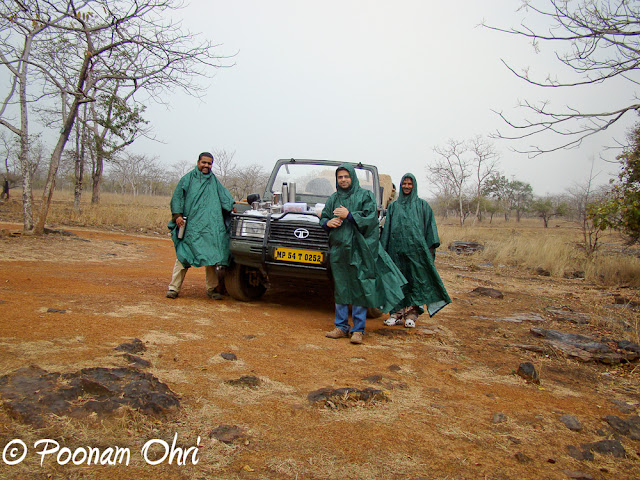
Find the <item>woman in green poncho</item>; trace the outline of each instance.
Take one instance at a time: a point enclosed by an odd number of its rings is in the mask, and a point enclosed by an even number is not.
[[[403,176],[398,200],[390,204],[380,242],[407,279],[407,284],[403,287],[404,297],[393,309],[394,313],[384,323],[390,326],[404,323],[405,327],[413,328],[418,316],[424,312],[423,305],[427,306],[428,313],[431,317],[451,301],[434,264],[435,250],[440,245],[433,211],[426,201],[418,197],[416,180],[413,174],[408,173]]]
[[[341,338],[351,336],[351,343],[362,343],[368,307],[379,308],[386,313],[403,298],[402,287],[405,281],[400,272],[379,244],[379,227],[376,204],[372,192],[361,188],[353,166],[349,164],[342,164],[336,171],[336,192],[329,197],[322,212],[320,222],[329,234],[331,272],[334,280],[335,302],[335,329],[325,335],[330,338]],[[353,329],[349,329],[348,314],[349,305],[352,305]]]
[[[215,291],[218,281],[215,266],[228,266],[230,261],[229,237],[224,216],[233,210],[234,201],[232,196],[211,171],[213,158],[210,153],[204,152],[199,155],[197,166],[181,178],[174,192],[170,202],[172,218],[168,225],[175,248],[177,259],[175,263],[171,282],[166,297],[171,298],[177,297],[188,268],[205,266],[207,294],[214,299],[222,298],[219,292]],[[183,238],[178,238],[179,228],[185,226]]]

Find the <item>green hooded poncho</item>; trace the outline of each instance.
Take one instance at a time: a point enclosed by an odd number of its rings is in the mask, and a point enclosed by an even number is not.
[[[234,203],[233,197],[219,181],[213,173],[204,174],[196,167],[181,178],[173,194],[170,204],[172,214],[181,213],[187,220],[184,237],[181,241],[177,237],[178,229],[173,219],[168,225],[175,248],[177,258],[184,267],[192,266],[196,267],[214,265],[229,265],[230,260],[229,237],[224,216],[226,212],[232,211]]]
[[[389,206],[380,242],[409,282],[403,288],[405,298],[394,308],[395,312],[405,307],[426,305],[428,313],[432,316],[445,306],[451,302],[441,279],[435,267],[429,248],[436,248],[440,245],[435,220],[432,209],[426,201],[418,197],[416,177],[409,173],[403,176],[401,184],[407,177],[413,181],[413,188],[410,194],[406,195],[399,188],[399,198]]]
[[[347,189],[341,189],[336,182],[336,192],[329,197],[322,212],[320,221],[322,225],[334,216],[333,210],[343,205],[350,211],[355,223],[345,219],[340,227],[329,229],[330,256],[330,263],[334,282],[335,304],[348,304],[376,308],[388,313],[403,297],[402,285],[407,282],[379,243],[379,225],[375,200],[372,192],[361,188],[354,167],[349,164],[343,164],[335,171],[346,169],[351,177],[351,186]]]

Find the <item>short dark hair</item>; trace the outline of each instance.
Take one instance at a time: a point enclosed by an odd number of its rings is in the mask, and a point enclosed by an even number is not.
[[[343,170],[346,171],[351,177],[351,174],[349,170],[347,168],[343,167],[338,167],[336,170],[336,178],[338,174],[338,172]]]
[[[208,152],[202,152],[198,157],[198,161],[200,161],[202,157],[207,157],[212,159],[213,160],[214,158],[212,154]]]

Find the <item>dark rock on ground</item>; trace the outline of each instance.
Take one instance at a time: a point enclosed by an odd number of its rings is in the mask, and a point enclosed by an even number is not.
[[[585,279],[585,271],[576,270],[574,271],[565,271],[563,274],[563,278],[570,279]]]
[[[561,321],[565,321],[570,322],[576,324],[587,324],[590,322],[590,318],[588,315],[570,310],[561,309],[550,307],[546,308],[547,312],[551,315],[554,320]]]
[[[457,254],[472,254],[478,251],[484,251],[484,246],[478,242],[466,241],[454,241],[449,244],[448,249],[453,252]]]
[[[247,387],[254,388],[260,386],[262,382],[259,378],[253,375],[244,375],[237,379],[228,380],[224,383],[235,386]]]
[[[541,267],[537,267],[535,270],[535,273],[540,276],[547,276],[547,277],[551,276],[551,272]]]
[[[507,416],[502,412],[496,412],[492,417],[492,423],[495,424],[503,423],[507,421]]]
[[[62,313],[62,314],[66,313],[66,310],[54,308],[48,308],[47,311],[47,313]]]
[[[586,444],[582,444],[581,447],[593,452],[611,455],[618,458],[626,457],[626,451],[622,445],[618,440],[601,440],[596,442]]]
[[[593,452],[605,455],[610,455],[617,458],[621,458],[626,457],[626,452],[621,443],[617,440],[610,440],[606,439],[591,443],[581,444],[580,447],[568,446],[569,455],[578,460],[594,460]]]
[[[503,293],[495,289],[490,288],[486,287],[478,287],[471,291],[471,294],[483,296],[487,296],[491,298],[496,298],[500,299],[504,298],[504,297]]]
[[[595,361],[607,364],[617,364],[623,361],[632,361],[640,358],[640,346],[625,340],[621,341],[605,338],[601,341],[589,336],[576,334],[572,334],[550,329],[545,329],[537,327],[533,327],[529,330],[534,334],[546,338],[550,345],[566,354],[568,356],[577,360],[585,362]],[[611,344],[613,344],[617,347],[617,351],[612,351]]]
[[[131,342],[126,342],[119,345],[114,348],[114,350],[125,352],[129,353],[134,354],[146,351],[146,347],[144,343],[138,338],[134,338]]]
[[[522,362],[519,366],[516,372],[517,374],[528,382],[532,382],[536,384],[540,383],[539,375],[534,366],[531,362]]]
[[[391,371],[397,372],[402,370],[400,366],[395,364],[390,365],[388,368]]]
[[[214,438],[221,442],[228,444],[239,443],[244,443],[248,438],[246,434],[238,427],[234,425],[233,426],[227,425],[222,424],[212,430],[209,434],[209,438]]]
[[[231,361],[235,361],[237,360],[237,356],[233,353],[222,352],[220,355],[223,359]]]
[[[359,389],[346,387],[337,389],[327,388],[323,388],[310,392],[307,396],[310,403],[322,407],[335,409],[369,405],[381,402],[387,402],[388,398],[382,390],[370,388]]]
[[[640,440],[640,417],[636,416],[630,417],[626,420],[614,415],[604,416],[604,419],[615,432],[628,437],[634,440]]]
[[[621,413],[625,414],[629,414],[634,412],[635,410],[635,406],[627,403],[623,401],[615,399],[610,399],[609,401],[615,405]]]
[[[109,414],[116,412],[120,407],[127,406],[145,414],[160,414],[167,413],[179,407],[179,399],[167,386],[152,375],[132,368],[107,368],[97,367],[83,369],[77,372],[65,373],[49,372],[37,366],[32,366],[20,369],[0,377],[0,397],[3,401],[3,406],[10,416],[19,421],[41,427],[45,425],[44,418],[48,413],[63,416],[84,417],[92,413]]]
[[[545,318],[539,314],[531,312],[526,312],[522,313],[515,313],[509,316],[501,318],[495,320],[516,323],[521,323],[526,321],[533,322],[544,322]]]
[[[522,452],[517,452],[514,456],[519,463],[528,463],[532,462],[532,459],[528,456]]]
[[[129,353],[124,353],[122,356],[128,363],[134,365],[138,367],[147,368],[151,366],[151,362],[136,355],[133,355]]]
[[[577,460],[582,461],[584,460],[593,461],[595,457],[591,451],[582,449],[572,445],[569,445],[567,448],[569,456],[570,456]]]
[[[622,305],[628,308],[635,309],[640,308],[640,302],[635,301],[627,298],[623,296],[615,296],[614,299],[614,303],[618,305]]]
[[[582,427],[581,423],[575,416],[567,414],[562,414],[559,419],[569,430],[576,431],[581,431]]]

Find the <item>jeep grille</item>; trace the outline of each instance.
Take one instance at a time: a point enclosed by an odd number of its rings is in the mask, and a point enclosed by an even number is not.
[[[273,221],[270,225],[270,232],[268,242],[297,247],[311,248],[325,250],[328,248],[328,235],[320,225],[311,223],[283,222]],[[299,228],[303,228],[309,231],[309,236],[303,239],[296,238],[294,231]]]

